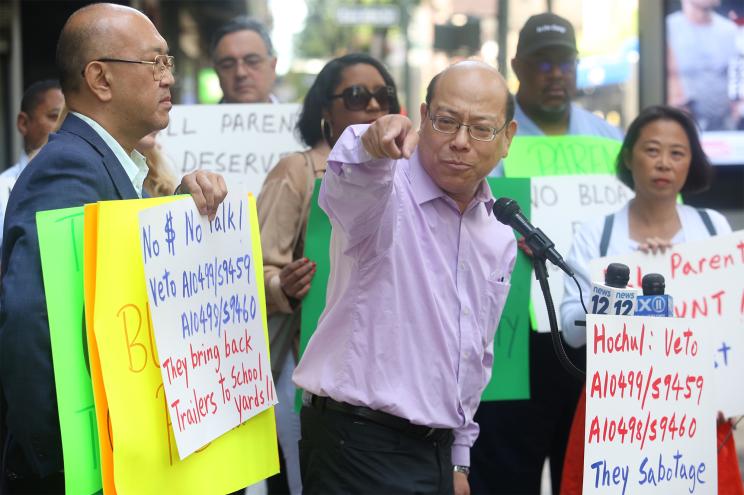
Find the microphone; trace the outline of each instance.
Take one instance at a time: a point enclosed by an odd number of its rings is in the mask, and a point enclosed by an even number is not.
[[[607,268],[605,275],[605,284],[593,283],[591,288],[592,314],[633,315],[636,304],[637,292],[635,289],[628,289],[627,284],[629,280],[630,271],[628,266],[621,263],[611,263]]]
[[[642,283],[643,295],[637,297],[637,306],[635,315],[639,316],[673,317],[673,298],[669,295],[665,295],[665,281],[663,276],[655,273],[650,273],[643,276]]]
[[[574,273],[554,247],[554,243],[538,228],[535,228],[526,218],[522,213],[518,204],[515,200],[505,197],[501,197],[495,201],[493,208],[493,212],[497,220],[515,230],[523,236],[526,244],[531,250],[536,258],[548,260],[572,277]]]

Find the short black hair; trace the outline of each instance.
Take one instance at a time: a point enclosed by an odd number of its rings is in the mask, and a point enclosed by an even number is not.
[[[343,70],[351,65],[364,64],[372,66],[380,73],[386,85],[396,88],[394,80],[382,63],[373,57],[363,53],[352,53],[331,60],[320,71],[305,97],[297,125],[297,130],[303,142],[311,147],[327,138],[321,128],[322,111],[330,106],[334,91],[340,82]],[[389,114],[400,114],[400,105],[396,97],[389,103]]]
[[[55,89],[60,90],[61,88],[59,81],[52,79],[47,79],[32,83],[24,92],[21,102],[20,110],[26,114],[30,114],[34,112],[41,102],[44,95],[47,91]]]
[[[213,59],[218,44],[223,37],[229,34],[245,30],[257,33],[261,38],[265,45],[269,56],[274,56],[274,50],[268,29],[265,24],[255,18],[242,16],[234,19],[223,25],[215,31],[212,37],[210,45],[210,55]]]
[[[698,133],[698,128],[693,118],[683,110],[665,105],[656,105],[645,108],[631,123],[628,129],[616,160],[616,174],[619,180],[629,187],[634,189],[634,184],[631,171],[627,164],[632,154],[632,150],[645,126],[659,120],[668,120],[676,122],[682,127],[686,134],[690,145],[691,155],[691,162],[686,180],[680,192],[692,194],[705,191],[710,187],[713,177],[713,168],[703,149]]]
[[[428,109],[435,95],[436,85],[439,79],[445,71],[442,71],[433,77],[427,87],[425,99],[425,103],[428,111]],[[507,98],[505,116],[506,114],[506,123],[510,122],[514,119],[515,109],[515,100],[513,94],[507,90]]]

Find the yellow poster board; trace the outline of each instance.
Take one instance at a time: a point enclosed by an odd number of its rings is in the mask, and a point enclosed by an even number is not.
[[[96,413],[96,420],[99,433],[99,448],[101,465],[102,488],[105,495],[112,495],[116,493],[114,482],[112,441],[108,413],[108,405],[102,378],[100,361],[97,343],[93,329],[94,316],[96,270],[98,203],[84,205],[84,293],[87,336],[90,370]]]
[[[116,493],[125,494],[171,493],[188,494],[222,494],[234,491],[275,474],[279,467],[273,407],[217,439],[183,460],[179,460],[165,397],[148,305],[138,226],[138,212],[144,208],[179,199],[172,197],[140,200],[103,202],[98,204],[98,215],[93,330],[97,342],[105,393],[108,403],[109,427],[113,448],[113,469]],[[255,280],[263,280],[259,236],[251,239],[255,261]],[[249,197],[251,232],[259,232],[254,197]],[[264,299],[263,287],[259,285],[259,298]]]

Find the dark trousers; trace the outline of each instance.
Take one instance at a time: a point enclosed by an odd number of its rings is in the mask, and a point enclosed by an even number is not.
[[[0,494],[5,495],[61,495],[65,493],[64,473],[58,473],[45,478],[37,478],[13,479],[5,478],[5,486],[0,486]]]
[[[453,477],[451,457],[452,435],[450,431],[436,439],[417,439],[385,426],[337,411],[306,406],[301,411],[300,463],[304,494],[452,494],[453,490]]]
[[[540,493],[542,468],[546,458],[550,459],[551,484],[554,495],[559,492],[565,450],[576,405],[583,384],[565,371],[555,355],[549,333],[538,333],[530,331],[530,400],[482,402],[475,416],[475,420],[480,426],[480,434],[471,452],[471,467],[470,484],[472,494],[520,495]],[[585,370],[585,348],[575,349],[566,346],[567,354],[576,365]]]

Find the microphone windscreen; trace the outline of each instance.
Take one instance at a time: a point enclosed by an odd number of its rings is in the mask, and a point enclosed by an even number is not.
[[[642,289],[644,295],[664,295],[665,291],[665,280],[662,274],[654,273],[650,273],[643,276],[642,281]]]
[[[497,220],[502,223],[508,225],[513,217],[520,211],[520,207],[516,201],[510,198],[504,197],[500,197],[494,203],[493,208],[493,212]]]
[[[605,285],[617,288],[626,288],[629,280],[630,270],[627,265],[620,263],[612,263],[608,265],[605,275]]]

